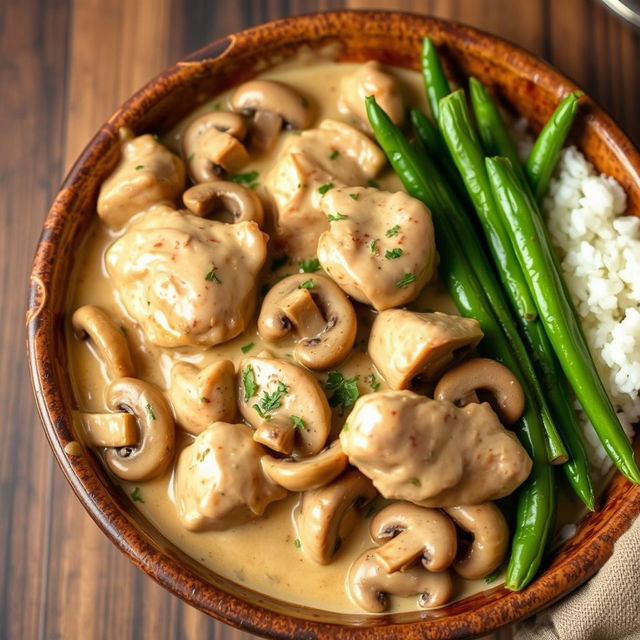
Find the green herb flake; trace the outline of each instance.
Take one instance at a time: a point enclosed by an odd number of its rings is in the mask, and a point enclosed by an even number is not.
[[[342,373],[338,371],[329,371],[325,387],[331,394],[329,398],[329,403],[331,407],[340,407],[342,412],[354,405],[359,396],[359,392],[357,383],[359,379],[357,375],[349,379],[345,379]]]
[[[247,353],[255,346],[254,342],[250,342],[250,343],[244,345],[240,347],[241,351],[246,354]]]
[[[135,170],[142,170],[144,167],[144,165],[137,165],[135,168]]]
[[[497,569],[485,577],[484,580],[486,584],[490,584],[496,581],[501,574],[501,567],[498,567]]]
[[[221,280],[219,278],[216,273],[216,269],[211,269],[205,276],[205,280],[210,282],[214,282],[218,284],[221,284]]]
[[[329,214],[328,213],[327,218],[329,222],[340,221],[345,219],[349,216],[347,216],[338,212],[335,214]]]
[[[359,199],[359,193],[353,193],[349,194],[350,198],[356,201]]]
[[[141,495],[141,493],[140,488],[136,486],[132,491],[130,494],[130,496],[134,502],[144,503],[145,502]]]
[[[311,258],[311,259],[298,262],[299,268],[300,273],[313,273],[317,272],[320,268],[320,263],[318,258]]]
[[[372,254],[377,252],[377,247],[378,239],[373,239],[375,240],[370,241],[368,246],[369,246],[370,251]]]
[[[379,184],[376,180],[370,179],[367,180],[367,185],[374,188],[379,188]]]
[[[221,104],[220,102],[216,102],[211,105],[211,109],[215,111],[220,110],[221,108]]]
[[[300,547],[301,549],[301,542],[297,537],[294,541],[294,546],[299,549]]]
[[[345,422],[342,427],[341,431],[346,433],[347,432],[349,431],[349,427],[348,423]]]
[[[334,184],[331,182],[323,184],[319,188],[318,186],[318,191],[321,195],[325,195],[328,191],[334,187]]]
[[[419,479],[417,478],[411,478],[410,482],[413,486],[420,487],[421,485],[421,483]]]
[[[193,152],[188,156],[187,161],[188,163],[192,162],[195,156],[195,152]]]
[[[385,253],[385,258],[388,259],[396,259],[403,255],[403,250],[400,248],[395,248],[391,250],[387,250]]]
[[[273,273],[278,270],[285,265],[289,264],[289,257],[285,255],[283,256],[277,257],[273,259],[270,268]]]
[[[199,462],[203,462],[205,457],[209,454],[211,450],[208,446],[205,450],[199,452],[196,456],[196,460]]]
[[[399,233],[400,229],[399,225],[395,225],[386,231],[385,234],[386,237],[391,237],[395,236]]]
[[[301,97],[301,98],[300,102],[302,107],[306,109],[307,108],[309,107],[309,103],[307,99],[305,97]]]
[[[309,279],[299,285],[298,288],[301,289],[311,289],[315,287],[314,283],[312,279]]]
[[[401,279],[396,282],[396,286],[399,288],[403,288],[407,286],[416,281],[416,277],[413,273],[406,272]]]
[[[265,413],[258,404],[254,403],[252,406],[253,408],[260,416],[261,417],[266,420],[270,420],[271,416]]]
[[[280,408],[282,398],[289,390],[287,386],[279,380],[276,387],[276,390],[270,393],[265,390],[259,400],[257,405],[253,407],[259,406],[260,410],[256,409],[262,418],[266,416],[262,415],[269,413],[276,409]]]
[[[329,157],[330,160],[334,160],[338,158],[340,156],[340,152],[338,150],[334,150],[329,156]]]
[[[256,181],[259,176],[259,172],[254,170],[249,172],[234,174],[230,175],[229,180],[236,183],[247,185],[250,189],[254,189],[258,184]]]
[[[156,416],[154,413],[152,405],[150,403],[146,403],[145,407],[150,419],[152,420],[156,420]]]
[[[152,134],[152,136],[155,141],[159,141],[159,135],[157,134]]]
[[[200,398],[200,402],[206,404],[207,404],[211,403],[211,400],[203,396]]]
[[[308,429],[303,421],[300,417],[292,415],[290,417],[295,429],[308,431]]]
[[[365,378],[365,383],[366,381],[374,392],[378,390],[380,386],[380,382],[377,380],[376,376],[372,373]]]
[[[242,372],[242,376],[244,391],[244,401],[246,402],[257,393],[259,387],[256,381],[252,365],[248,365]]]

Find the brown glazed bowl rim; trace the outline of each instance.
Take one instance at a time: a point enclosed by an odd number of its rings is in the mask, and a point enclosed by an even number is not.
[[[216,618],[247,631],[275,638],[342,638],[355,640],[393,638],[460,638],[483,634],[535,613],[577,587],[597,571],[612,554],[613,545],[640,512],[640,489],[616,474],[605,491],[603,508],[581,520],[576,537],[566,543],[540,576],[524,592],[512,593],[499,586],[438,611],[373,617],[340,615],[284,603],[233,584],[202,568],[158,534],[152,537],[146,532],[153,527],[130,505],[130,501],[112,485],[94,455],[74,448],[68,373],[60,363],[65,359],[60,347],[63,323],[61,302],[50,293],[58,275],[70,271],[61,247],[82,192],[91,182],[96,158],[114,148],[118,127],[152,110],[185,82],[207,68],[213,69],[228,56],[255,55],[255,46],[276,42],[280,52],[332,37],[345,39],[356,33],[392,34],[395,29],[410,30],[410,39],[430,33],[436,42],[482,57],[482,51],[492,50],[491,60],[497,60],[512,73],[532,78],[557,98],[577,86],[537,57],[497,37],[457,23],[409,13],[376,11],[336,11],[288,18],[257,26],[215,41],[161,73],[120,107],[89,143],[62,184],[44,224],[31,275],[27,321],[29,367],[37,405],[49,443],[64,474],[87,511],[115,545],[152,578],[185,601]],[[623,187],[633,187],[632,205],[637,205],[640,188],[640,156],[623,133],[603,111],[587,98],[583,120],[596,127],[616,160]]]

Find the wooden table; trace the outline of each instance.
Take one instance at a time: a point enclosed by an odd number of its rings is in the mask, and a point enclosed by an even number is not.
[[[291,14],[342,7],[397,8],[455,19],[496,33],[540,54],[578,82],[619,121],[636,143],[640,143],[640,121],[637,117],[637,100],[640,95],[640,36],[593,0],[389,0],[231,1],[215,0],[2,0],[0,14],[2,127],[0,258],[0,409],[2,436],[0,451],[1,500],[0,505],[0,639],[131,639],[208,638],[246,640],[248,635],[219,624],[179,601],[135,568],[107,540],[82,509],[53,460],[37,417],[29,383],[24,348],[24,311],[27,277],[43,218],[62,177],[95,130],[125,98],[166,65],[215,38],[244,27]]]

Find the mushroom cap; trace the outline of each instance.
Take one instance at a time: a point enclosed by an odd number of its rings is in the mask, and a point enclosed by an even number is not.
[[[287,430],[295,435],[292,450],[296,456],[308,456],[318,454],[325,445],[330,429],[331,413],[327,399],[318,382],[304,369],[286,360],[274,358],[253,357],[242,360],[239,369],[242,382],[238,388],[238,405],[244,419],[258,429],[269,429],[272,423],[274,429]],[[252,378],[255,388],[251,389],[247,384],[248,376]]]
[[[147,134],[132,139],[126,134],[121,140],[121,158],[117,166],[101,185],[97,206],[98,215],[109,228],[119,230],[136,214],[158,203],[167,202],[176,203],[184,188],[186,173],[183,161],[152,136]]]
[[[260,460],[266,450],[253,440],[250,428],[243,424],[216,422],[200,433],[193,443],[183,449],[179,456],[174,482],[175,498],[179,517],[184,527],[193,531],[228,529],[263,514],[268,504],[287,495],[286,490],[274,484],[262,471]]]
[[[173,417],[169,407],[161,391],[153,384],[134,378],[119,378],[111,383],[107,389],[106,394],[108,408],[113,411],[125,409],[131,411],[137,418],[139,434],[137,446],[124,450],[109,448],[105,455],[107,466],[117,476],[125,480],[134,482],[148,480],[160,475],[166,471],[172,461],[174,452],[175,432]]]
[[[424,204],[403,192],[392,193],[373,188],[336,187],[327,192],[320,202],[320,207],[330,221],[328,230],[322,233],[318,240],[317,255],[324,269],[344,291],[357,300],[372,305],[378,310],[406,304],[416,297],[435,272],[436,254],[433,225],[430,212]]]
[[[374,613],[380,613],[386,611],[388,604],[387,594],[402,596],[418,595],[418,605],[423,608],[434,608],[444,605],[450,600],[452,593],[452,581],[449,572],[432,573],[421,567],[412,567],[403,571],[387,573],[376,557],[374,549],[369,549],[361,554],[351,566],[346,582],[349,595],[356,604],[365,610]]]
[[[339,439],[330,444],[327,448],[316,455],[300,460],[296,460],[292,458],[278,458],[268,455],[263,457],[261,461],[263,471],[273,482],[292,492],[301,492],[316,489],[328,484],[338,476],[346,467],[348,462],[347,457],[342,451]]]
[[[368,345],[368,351],[374,363],[392,389],[404,389],[410,386],[412,379],[419,375],[426,380],[434,380],[447,368],[466,355],[476,346],[483,336],[479,323],[474,319],[437,312],[431,313],[420,313],[397,309],[390,309],[379,313],[373,324]]]
[[[305,129],[311,124],[313,117],[313,111],[308,102],[298,91],[287,85],[279,82],[267,80],[252,80],[239,86],[232,96],[231,103],[234,110],[242,113],[264,111],[275,113],[291,126],[296,129]]]
[[[358,511],[374,500],[378,493],[368,478],[355,469],[349,468],[331,483],[315,490],[307,491],[303,494],[296,520],[296,528],[304,553],[317,564],[328,565],[340,547],[342,542],[354,527],[358,517]]]
[[[477,504],[509,495],[528,477],[533,463],[514,434],[504,428],[488,403],[472,404],[459,408],[447,401],[436,401],[406,390],[371,393],[359,398],[347,419],[349,430],[341,430],[340,439],[350,462],[369,478],[384,497],[405,500],[426,507],[445,507],[463,504]]]
[[[129,314],[140,324],[148,341],[156,345],[165,347],[188,346],[213,346],[239,335],[248,326],[255,303],[255,289],[257,276],[266,259],[267,235],[262,233],[255,222],[243,222],[233,225],[209,220],[158,205],[144,214],[106,252],[107,269]]]
[[[306,367],[316,370],[328,369],[338,364],[350,353],[355,340],[357,328],[357,318],[351,303],[339,287],[330,279],[315,272],[314,274],[296,274],[283,279],[271,288],[264,299],[258,320],[258,330],[263,339],[272,341],[281,339],[292,330],[300,337],[294,351],[295,359]]]
[[[196,366],[186,362],[178,362],[172,367],[169,395],[178,423],[185,431],[197,435],[214,422],[229,422],[234,419],[236,412],[235,389],[235,370],[232,360],[221,360],[213,363],[201,370]]]

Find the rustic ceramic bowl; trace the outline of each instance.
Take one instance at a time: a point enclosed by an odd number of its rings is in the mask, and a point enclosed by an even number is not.
[[[370,59],[418,70],[421,39],[426,33],[441,47],[448,72],[475,76],[496,90],[507,105],[539,128],[548,117],[561,96],[576,88],[574,84],[536,57],[504,41],[468,27],[428,17],[398,13],[374,12],[337,12],[290,18],[252,28],[216,41],[164,71],[131,98],[105,123],[83,152],[66,179],[46,219],[33,267],[27,316],[29,360],[35,394],[47,437],[62,469],[81,502],[104,532],[136,565],[181,598],[210,615],[243,629],[275,638],[373,639],[460,638],[485,633],[530,615],[571,591],[591,576],[610,556],[614,543],[640,511],[640,489],[618,475],[610,482],[599,510],[580,521],[576,536],[562,546],[532,585],[520,594],[496,587],[436,611],[383,616],[343,615],[288,604],[221,578],[188,557],[167,540],[134,508],[131,502],[111,480],[94,454],[76,444],[71,419],[73,404],[63,329],[64,302],[75,250],[93,218],[99,185],[118,160],[118,128],[127,125],[139,133],[165,131],[197,106],[224,89],[248,79],[267,62],[295,54],[302,46],[318,49],[332,43],[338,44],[339,60],[362,61]],[[640,214],[640,156],[613,121],[589,99],[585,99],[574,132],[574,140],[598,170],[613,176],[626,188],[631,212]]]

